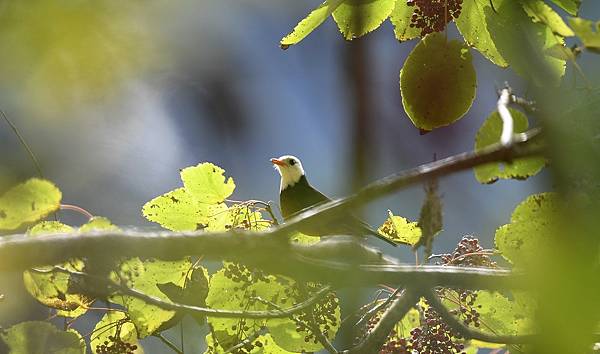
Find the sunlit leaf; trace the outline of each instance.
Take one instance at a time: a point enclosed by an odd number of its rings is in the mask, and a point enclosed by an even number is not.
[[[113,224],[108,218],[104,217],[97,217],[97,216],[90,219],[87,223],[83,225],[79,228],[79,232],[100,231],[116,231],[120,229]]]
[[[483,331],[499,335],[507,335],[526,334],[530,329],[533,316],[533,308],[525,308],[522,303],[512,300],[505,296],[497,292],[478,291],[474,306],[480,315],[479,321],[483,324],[481,328]]]
[[[524,9],[527,14],[534,19],[534,21],[542,23],[549,27],[553,32],[564,37],[574,36],[574,34],[567,24],[563,21],[562,17],[543,1],[541,0],[521,0]]]
[[[119,334],[119,338],[124,342],[139,346],[137,343],[137,333],[134,325],[127,317],[126,313],[119,311],[107,311],[98,323],[97,322],[90,337],[90,346],[93,353],[97,353],[98,352],[97,348],[105,342],[114,342],[108,337],[116,337],[117,333]]]
[[[36,178],[33,178],[12,188],[0,197],[0,230],[12,230],[17,228],[23,224],[37,221],[59,208],[62,195],[60,191],[52,182]]]
[[[44,305],[58,310],[57,314],[61,316],[70,317],[77,317],[86,313],[88,306],[94,301],[83,295],[70,293],[70,276],[64,272],[56,271],[49,272],[53,267],[40,267],[38,271],[33,270],[23,271],[23,279],[26,290],[38,301]],[[33,236],[57,234],[66,234],[73,233],[73,237],[76,237],[73,228],[69,226],[56,221],[45,221],[37,224],[28,230],[28,235]],[[60,266],[70,271],[81,271],[85,264],[80,260],[72,260],[60,265]]]
[[[492,183],[500,179],[525,179],[536,174],[542,170],[546,163],[546,159],[539,157],[529,157],[525,158],[519,158],[507,163],[505,162],[485,164],[474,168],[475,176],[480,183]],[[475,150],[479,150],[499,142],[503,127],[503,122],[498,112],[494,111],[481,126],[477,133],[475,141]],[[515,133],[525,132],[528,128],[528,121],[526,116],[522,113],[510,107],[510,111],[513,118],[514,130]]]
[[[221,168],[211,163],[202,163],[195,166],[184,168],[181,172],[181,178],[183,182],[185,190],[197,201],[201,203],[216,204],[222,202],[234,192],[235,184],[231,177],[227,178],[223,175],[225,171]]]
[[[581,0],[549,0],[551,1],[563,9],[571,15],[575,16],[578,12],[581,4]]]
[[[416,38],[420,37],[420,30],[415,27],[410,27],[411,22],[411,18],[413,14],[414,10],[414,6],[408,6],[407,1],[403,0],[396,0],[394,8],[390,15],[390,20],[394,27],[394,33],[397,40],[402,41],[407,41]]]
[[[510,223],[501,227],[496,230],[495,239],[496,248],[501,252],[502,256],[513,264],[521,266],[531,264],[536,253],[540,251],[548,238],[552,237],[551,234],[557,228],[557,224],[559,217],[559,200],[557,195],[553,193],[543,193],[532,195],[518,205],[513,212]]]
[[[570,18],[569,23],[577,36],[582,42],[585,47],[594,50],[600,50],[600,21],[595,22],[581,18]]]
[[[450,124],[461,118],[468,111],[475,97],[476,87],[476,76],[469,49],[460,42],[455,40],[448,41],[443,33],[434,33],[427,36],[417,44],[407,59],[400,73],[400,84],[404,108],[414,125],[418,128],[424,130],[430,130]]]
[[[157,284],[157,287],[173,302],[202,307],[206,307],[206,298],[208,294],[208,272],[204,267],[198,266],[197,267],[189,270],[189,274],[186,278],[184,285],[182,287],[172,282]],[[194,313],[191,316],[201,325],[205,324],[206,318],[205,316]],[[169,325],[162,325],[161,328],[170,328],[177,323],[180,319],[177,318],[177,321]]]
[[[153,296],[165,301],[170,302],[169,298],[159,289],[158,284],[172,283],[179,287],[183,287],[187,278],[190,274],[189,270],[193,266],[189,260],[175,261],[162,261],[151,259],[142,261],[138,258],[133,258],[122,263],[116,275],[116,281],[119,282],[125,281],[128,286],[137,290],[147,295]],[[156,306],[147,304],[142,300],[129,296],[115,295],[111,297],[111,301],[117,303],[121,304],[127,308],[129,317],[137,329],[139,338],[143,338],[155,332],[165,322],[171,319],[175,314],[175,312],[162,309]]]
[[[179,188],[153,199],[146,203],[142,209],[142,213],[148,220],[153,221],[170,230],[175,231],[191,231],[202,228],[210,223],[222,221],[227,211],[227,207],[224,203],[218,204],[211,204],[199,202],[184,188]],[[212,231],[216,231],[213,227]]]
[[[391,211],[388,211],[389,217],[378,230],[378,232],[395,242],[406,243],[412,245],[416,244],[420,240],[422,233],[421,229],[419,227],[417,222],[410,222],[405,218],[393,215]]]
[[[294,354],[291,352],[287,351],[276,344],[269,333],[265,333],[256,337],[256,338],[247,345],[243,346],[244,353],[251,354]],[[223,354],[231,352],[231,348],[238,344],[235,342],[236,338],[227,336],[228,335],[223,332],[216,331],[208,334],[205,339],[206,341],[207,348],[204,354]],[[217,337],[215,341],[215,336]]]
[[[10,354],[45,354],[49,353],[62,354],[83,354],[87,351],[85,343],[79,334],[75,330],[61,331],[51,324],[47,322],[35,321],[23,322],[6,329],[0,336],[10,349]]]
[[[349,40],[360,37],[376,29],[387,19],[394,8],[396,0],[345,0],[333,13],[333,17],[345,39]]]
[[[314,10],[305,18],[298,23],[291,33],[287,34],[280,42],[281,49],[286,49],[290,46],[298,43],[307,36],[327,19],[333,12],[345,0],[327,0]]]
[[[476,49],[488,59],[495,64],[501,67],[505,67],[509,65],[499,52],[490,34],[488,21],[497,21],[498,19],[492,16],[486,16],[486,12],[491,10],[490,0],[469,0],[463,1],[461,14],[455,21],[458,29],[468,44]]]

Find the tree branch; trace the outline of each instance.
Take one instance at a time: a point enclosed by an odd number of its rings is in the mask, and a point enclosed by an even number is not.
[[[385,311],[380,320],[370,333],[356,346],[348,350],[342,351],[341,354],[377,353],[383,345],[396,323],[401,320],[410,309],[410,308],[414,306],[419,299],[419,293],[411,289],[406,289],[394,300],[389,308]]]
[[[325,286],[305,300],[286,309],[280,308],[270,311],[251,311],[227,310],[208,308],[166,301],[154,296],[146,294],[138,290],[105,279],[81,272],[73,271],[60,267],[53,267],[52,269],[46,270],[33,270],[38,273],[50,273],[54,271],[64,273],[74,277],[87,278],[91,278],[95,281],[104,282],[107,287],[124,295],[135,297],[147,303],[161,308],[167,310],[176,311],[182,313],[191,313],[220,318],[252,318],[256,319],[277,318],[287,318],[294,314],[310,308],[332,290],[331,286]]]
[[[475,339],[490,343],[509,344],[517,344],[530,343],[534,336],[532,335],[500,335],[490,334],[470,328],[462,323],[459,319],[452,315],[440,300],[436,294],[430,289],[423,290],[422,295],[441,317],[447,325],[451,327],[456,332],[466,339]]]

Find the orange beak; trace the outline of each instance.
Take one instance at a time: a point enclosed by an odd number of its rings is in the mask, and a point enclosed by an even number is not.
[[[281,160],[275,158],[271,158],[270,161],[275,165],[282,166],[286,166],[285,162]]]

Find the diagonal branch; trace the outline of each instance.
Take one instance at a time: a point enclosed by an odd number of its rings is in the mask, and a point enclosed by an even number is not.
[[[405,289],[392,303],[390,307],[386,310],[377,324],[373,329],[359,344],[352,348],[341,352],[341,354],[377,353],[383,345],[396,323],[401,320],[410,309],[416,304],[419,299],[419,293],[412,289]]]

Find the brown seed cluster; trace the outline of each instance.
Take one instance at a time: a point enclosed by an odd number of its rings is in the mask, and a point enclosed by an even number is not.
[[[421,36],[424,36],[430,33],[443,31],[448,23],[454,19],[459,17],[462,10],[462,6],[463,0],[407,0],[407,5],[415,8],[414,9],[411,19],[410,27],[421,29]]]
[[[475,267],[496,268],[497,264],[491,259],[489,255],[479,243],[478,239],[468,235],[465,235],[451,254],[444,254],[441,256],[442,262],[445,265]]]
[[[104,341],[104,343],[96,346],[96,354],[133,354],[136,349],[137,349],[137,345],[125,342],[118,336],[109,336],[107,341]]]

